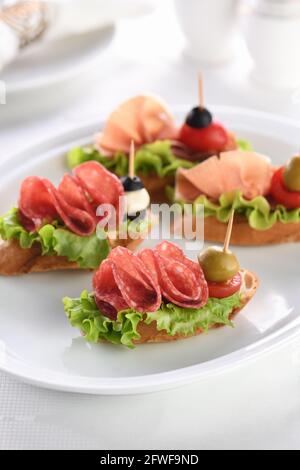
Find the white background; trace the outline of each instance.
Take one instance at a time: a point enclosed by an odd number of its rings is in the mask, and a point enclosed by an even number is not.
[[[205,382],[177,390],[153,395],[130,397],[97,397],[66,394],[37,389],[0,374],[0,449],[79,449],[158,449],[216,449],[221,448],[300,449],[300,339],[274,354]],[[29,102],[26,117],[0,124],[1,158],[10,158],[10,154],[54,134],[104,115],[123,99],[143,91],[160,93],[171,105],[194,105],[197,95],[196,77],[199,67],[183,56],[184,41],[178,29],[170,0],[164,0],[155,14],[139,20],[128,20],[120,23],[113,42],[91,74],[83,73],[79,81],[69,83],[60,107],[51,110],[45,115],[38,115]],[[219,69],[204,70],[207,104],[227,104],[265,110],[300,119],[300,92],[274,92],[256,86],[249,78],[251,63],[242,45],[235,61]],[[47,94],[47,99],[51,102],[51,95]]]

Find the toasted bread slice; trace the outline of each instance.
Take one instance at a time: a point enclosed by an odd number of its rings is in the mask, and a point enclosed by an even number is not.
[[[40,244],[36,243],[29,249],[22,249],[17,241],[4,242],[0,237],[0,275],[9,276],[16,276],[31,273],[37,273],[62,270],[76,270],[83,269],[76,263],[68,261],[68,258],[57,256],[42,256]],[[108,241],[111,249],[121,246],[127,248],[132,251],[135,251],[139,245],[144,241],[145,235],[140,238],[136,239],[129,237],[125,239],[112,238],[108,237]],[[148,227],[146,235],[150,232],[153,226],[156,222],[156,218],[151,214],[151,222]]]
[[[156,175],[150,175],[146,176],[139,174],[139,176],[145,187],[149,193],[152,204],[157,204],[168,203],[170,202],[167,197],[166,192],[166,187],[168,186],[175,187],[175,176],[170,175],[163,178],[161,178]]]
[[[82,269],[77,263],[71,262],[66,258],[58,256],[41,256],[41,249],[38,243],[34,244],[32,248],[28,249],[22,249],[17,241],[4,242],[0,238],[0,275],[7,276],[16,276],[31,273],[36,273],[67,270],[77,270]],[[133,251],[144,240],[142,239],[135,240],[129,239],[125,240],[109,240],[112,249],[118,246],[123,246]]]
[[[166,343],[172,341],[177,341],[181,339],[186,339],[192,337],[188,336],[179,335],[171,336],[165,331],[158,331],[156,327],[156,322],[152,322],[149,326],[144,323],[140,323],[138,326],[138,333],[142,336],[138,341],[135,341],[135,344],[153,343]],[[258,288],[259,283],[258,279],[255,274],[251,273],[245,270],[242,272],[244,280],[243,292],[242,296],[241,307],[233,311],[230,317],[231,319],[235,317],[250,301],[254,296]],[[192,336],[196,336],[202,334],[203,330],[199,329]],[[211,328],[219,328],[224,325],[215,325]]]
[[[17,241],[13,241],[7,242],[0,240],[0,275],[9,276],[14,276],[36,272],[44,272],[71,269],[80,269],[76,263],[69,262],[66,258],[57,256],[41,256],[41,249],[38,243],[34,244],[32,248],[28,249],[22,249]]]
[[[287,243],[298,242],[300,241],[300,223],[296,224],[294,223],[285,224],[281,222],[277,222],[271,229],[261,231],[251,228],[246,217],[237,215],[235,219],[232,235],[231,244],[239,246],[257,246],[281,244]],[[204,224],[205,240],[210,242],[223,243],[226,235],[227,228],[227,224],[220,222],[214,217],[207,217]]]
[[[191,336],[185,336],[179,335],[171,336],[165,331],[158,331],[156,326],[156,322],[152,322],[149,326],[144,323],[140,323],[138,326],[138,332],[141,336],[140,340],[136,341],[135,344],[154,343],[162,343],[175,341],[188,338]],[[258,279],[255,274],[245,270],[242,271],[244,281],[241,305],[240,309],[237,309],[232,312],[231,319],[235,317],[251,300],[254,296],[258,288],[259,283]],[[204,332],[202,329],[198,329],[193,336],[196,336]],[[223,325],[216,325],[211,328],[217,328]]]

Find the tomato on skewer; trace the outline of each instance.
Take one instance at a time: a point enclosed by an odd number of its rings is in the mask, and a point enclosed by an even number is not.
[[[210,282],[208,282],[209,294],[210,297],[216,298],[220,299],[229,297],[240,291],[242,283],[242,277],[240,273],[238,273],[229,281],[224,283]]]
[[[198,107],[192,110],[189,114],[184,125],[182,127],[180,133],[180,141],[193,150],[205,153],[214,152],[218,153],[225,150],[229,142],[230,138],[225,128],[220,123],[214,122],[211,114],[207,109]]]
[[[295,209],[300,208],[300,191],[292,191],[287,188],[285,182],[284,176],[285,172],[285,168],[283,167],[278,170],[275,173],[272,180],[271,190],[271,194],[275,201],[283,205],[289,209]]]

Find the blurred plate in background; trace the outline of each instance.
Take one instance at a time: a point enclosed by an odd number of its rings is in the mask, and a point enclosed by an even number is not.
[[[115,26],[109,26],[102,30],[88,34],[66,38],[44,44],[35,44],[22,55],[19,59],[4,70],[0,77],[6,83],[6,105],[1,106],[0,124],[7,125],[17,122],[21,122],[25,119],[32,118],[45,112],[50,113],[65,106],[70,102],[74,101],[82,89],[86,89],[86,83],[103,70],[104,53],[114,38]]]
[[[79,35],[45,43],[36,43],[22,53],[18,59],[4,70],[0,75],[1,80],[5,80],[8,97],[18,93],[29,92],[38,88],[46,88],[70,80],[79,75],[93,65],[98,60],[101,53],[107,48],[114,36],[114,28],[111,26],[99,31],[83,35]]]

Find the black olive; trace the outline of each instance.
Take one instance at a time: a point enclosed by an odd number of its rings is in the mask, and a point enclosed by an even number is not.
[[[196,107],[190,112],[186,119],[186,123],[189,127],[193,128],[200,129],[208,127],[212,124],[213,120],[213,116],[212,115],[207,109],[203,108]]]
[[[127,215],[128,220],[131,221],[135,221],[133,220],[139,219],[140,221],[146,219],[147,214],[147,210],[143,210],[138,212],[134,215]]]
[[[144,186],[140,178],[136,176],[133,178],[131,178],[128,176],[126,177],[121,178],[121,181],[123,185],[125,192],[131,192],[138,191],[144,189]]]

